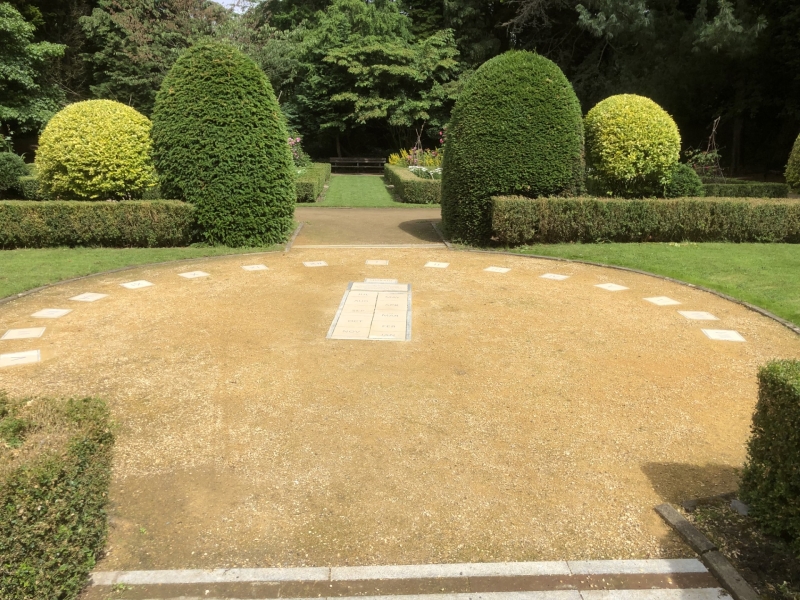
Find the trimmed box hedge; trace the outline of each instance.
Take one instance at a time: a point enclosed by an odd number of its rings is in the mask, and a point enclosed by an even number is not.
[[[738,180],[734,180],[728,179],[723,182],[717,178],[711,181],[705,180],[703,185],[706,197],[728,198],[735,197],[758,198],[787,198],[789,193],[789,185],[778,183]]]
[[[741,481],[740,498],[750,506],[750,513],[761,525],[768,534],[789,538],[795,551],[800,557],[800,360],[777,360],[769,363],[761,368],[758,373],[759,397],[753,417],[751,438],[748,443],[748,454]]]
[[[112,447],[114,442],[107,405],[102,401],[92,398],[62,400],[30,399],[11,400],[0,392],[0,447],[5,446],[0,456],[0,597],[7,600],[26,600],[34,598],[56,598],[67,600],[77,598],[104,547],[107,531],[106,509],[111,470]]]
[[[195,240],[197,232],[194,207],[180,201],[155,201],[88,202],[76,201],[0,201],[0,249],[75,246],[134,247],[162,247],[187,246]]]
[[[328,163],[312,163],[297,177],[296,184],[297,202],[315,202],[322,193],[325,185],[330,178],[331,170],[331,165]]]
[[[441,180],[427,179],[420,178],[404,167],[386,164],[384,166],[384,176],[388,183],[394,186],[394,190],[402,202],[417,204],[439,204],[441,200]]]
[[[756,199],[717,199],[713,198],[629,200],[589,198],[545,198],[533,199],[517,196],[493,197],[493,234],[504,245],[515,245],[541,243],[654,242],[708,241],[800,243],[800,202]]]

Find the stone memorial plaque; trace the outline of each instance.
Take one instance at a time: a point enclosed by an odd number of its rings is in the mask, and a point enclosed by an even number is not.
[[[355,340],[402,341],[410,340],[410,285],[384,282],[368,282],[361,283],[350,283],[343,297],[328,333],[328,339]],[[376,291],[372,289],[358,289],[363,287],[374,288],[390,291]]]
[[[702,329],[702,331],[708,338],[713,340],[724,341],[745,342],[746,340],[737,331],[731,330],[722,330]]]
[[[351,293],[355,291],[394,292],[408,292],[408,284],[375,283],[358,282],[351,285]]]
[[[31,350],[27,351],[5,354],[0,354],[0,368],[5,367],[37,363],[41,361],[41,355],[39,350]]]
[[[31,328],[11,329],[5,332],[5,333],[0,339],[1,340],[12,340],[25,339],[40,338],[44,333],[46,328],[42,327],[37,328]]]
[[[199,278],[211,276],[207,273],[202,271],[193,271],[191,272],[180,273],[179,276],[189,279]]]
[[[84,293],[69,299],[75,301],[88,302],[94,302],[101,299],[108,297],[108,294],[92,293]]]
[[[366,278],[364,283],[384,283],[397,284],[399,280],[395,279],[390,279],[370,278]]]
[[[367,265],[378,266],[388,266],[390,261],[386,260],[366,260],[365,264]]]
[[[662,296],[660,297],[643,298],[647,301],[658,306],[664,306],[677,305],[681,304],[681,303],[668,297]]]
[[[508,268],[498,267],[494,266],[490,266],[483,271],[498,273],[507,273],[512,269]]]
[[[629,288],[617,284],[609,283],[604,284],[599,284],[594,286],[602,289],[613,292],[618,291],[628,290]]]
[[[701,311],[678,311],[678,313],[688,319],[693,320],[709,320],[707,321],[720,320],[712,314],[707,312]]]
[[[327,262],[323,261],[307,261],[303,262],[304,266],[309,267],[324,267],[328,266]]]
[[[424,266],[428,268],[441,268],[443,269],[448,267],[450,263],[442,262],[427,262]]]
[[[542,275],[539,277],[551,280],[562,281],[568,279],[570,276],[558,274],[547,273]]]
[[[130,282],[119,284],[123,287],[127,289],[138,289],[153,286],[154,284],[145,280],[139,280]]]
[[[37,318],[59,318],[73,311],[70,309],[43,309],[31,315],[32,317]]]
[[[268,270],[268,266],[261,264],[255,264],[253,265],[248,265],[242,266],[242,269],[248,271],[259,271]]]

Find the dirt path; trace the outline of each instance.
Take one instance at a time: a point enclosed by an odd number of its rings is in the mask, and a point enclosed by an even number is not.
[[[652,512],[654,504],[729,491],[735,487],[756,395],[755,369],[772,357],[800,358],[800,338],[774,322],[709,294],[645,276],[594,267],[516,257],[431,250],[302,250],[140,269],[57,286],[0,307],[0,328],[47,326],[42,339],[2,341],[2,352],[42,349],[42,364],[0,369],[0,387],[15,395],[99,395],[108,399],[119,427],[112,492],[110,549],[99,570],[459,562],[681,556],[687,552]],[[331,341],[325,337],[348,282],[391,277],[413,285],[413,326],[411,342]],[[740,331],[747,343],[712,342],[699,331],[710,323],[684,319],[675,309],[709,311],[720,319],[709,326]],[[73,308],[69,315],[45,322],[28,316],[42,308]],[[67,299],[84,291],[110,295],[89,305]],[[668,295],[684,304],[658,307],[642,298]],[[118,284],[137,279],[151,280],[153,287],[127,291]],[[609,281],[631,289],[612,293],[593,286]],[[211,277],[186,280],[178,272],[205,270]],[[572,276],[563,282],[539,278],[548,271]],[[247,272],[240,266],[263,262],[270,270]],[[448,269],[423,268],[426,261],[449,262]],[[328,267],[306,268],[302,261],[327,260]],[[366,259],[388,259],[389,266],[365,266]],[[490,265],[512,268],[506,274],[483,271]]]
[[[295,212],[295,220],[305,223],[295,242],[295,247],[311,245],[415,244],[443,243],[430,223],[440,223],[441,217],[440,208],[342,208],[298,207]]]

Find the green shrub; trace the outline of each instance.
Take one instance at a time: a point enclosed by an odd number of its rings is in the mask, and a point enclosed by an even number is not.
[[[781,360],[771,362],[759,370],[759,397],[753,417],[751,435],[748,445],[747,458],[741,481],[740,498],[750,506],[750,513],[762,526],[767,533],[792,539],[795,552],[800,558],[800,360]]]
[[[330,163],[312,163],[307,167],[298,175],[296,183],[297,202],[315,202],[322,193],[331,173],[331,167]]]
[[[28,174],[27,168],[24,162],[23,158],[11,152],[0,152],[0,194],[11,191],[19,191],[19,178]]]
[[[799,135],[795,142],[786,167],[785,174],[787,183],[792,190],[800,194],[800,137]]]
[[[453,239],[473,243],[485,243],[491,235],[491,196],[501,194],[522,194],[527,196],[572,195],[580,193],[583,187],[583,129],[580,105],[571,85],[557,65],[544,57],[527,52],[511,51],[485,62],[468,80],[454,107],[445,143],[441,195],[443,227]]]
[[[25,201],[0,201],[0,249],[69,246],[134,247],[162,247],[185,246],[195,240],[197,228],[192,205],[175,201],[135,201],[91,203],[85,202],[58,201],[29,202]]]
[[[106,512],[111,466],[111,452],[114,440],[105,403],[96,399],[12,401],[0,393],[0,430],[9,435],[3,439],[13,451],[0,445],[0,597],[7,600],[28,600],[34,598],[72,599],[77,598],[104,547],[107,529]]]
[[[704,186],[697,172],[691,167],[685,164],[679,163],[674,166],[664,192],[665,198],[696,197],[701,197],[705,195]]]
[[[585,119],[587,155],[587,166],[603,190],[601,194],[628,197],[661,196],[680,155],[681,139],[677,126],[671,116],[652,100],[640,96],[627,94],[609,97],[590,110]]]
[[[294,165],[283,118],[268,79],[255,63],[232,46],[210,42],[194,46],[181,55],[165,78],[156,99],[152,128],[154,162],[161,177],[161,188],[166,197],[186,200],[196,206],[197,220],[208,243],[234,246],[263,246],[285,241],[292,229],[294,207],[296,200]]]
[[[710,197],[734,197],[757,198],[788,198],[789,187],[786,184],[765,182],[738,180],[727,179],[727,183],[704,183],[705,196]]]
[[[144,191],[156,184],[156,177],[151,160],[150,121],[131,107],[111,100],[90,100],[69,105],[51,118],[40,137],[36,161],[41,185],[45,194],[55,199],[95,200],[140,198]]]
[[[521,197],[494,197],[493,232],[501,243],[511,245],[546,243],[651,242],[716,241],[776,243],[800,243],[800,201],[717,199],[702,198],[629,200],[588,198],[550,198],[532,199]]]
[[[384,167],[384,175],[387,182],[394,187],[394,191],[403,202],[417,204],[438,204],[441,199],[441,180],[423,179],[410,172],[407,167],[391,165],[387,163]]]

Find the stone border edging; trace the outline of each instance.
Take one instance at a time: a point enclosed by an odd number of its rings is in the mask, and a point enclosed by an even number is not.
[[[800,336],[800,326],[793,323],[757,306],[715,290],[662,275],[627,267],[574,259],[539,255],[515,253],[516,252],[486,250],[471,248],[457,248],[453,247],[452,251],[481,253],[503,255],[581,264],[598,267],[613,269],[652,277],[712,294],[723,299],[740,305],[750,310],[775,321],[787,328]]]
[[[286,245],[284,249],[284,253],[288,253],[291,249],[305,222],[300,222],[297,227],[294,231]]]
[[[177,264],[190,261],[205,260],[212,260],[225,258],[229,258],[235,256],[251,256],[280,253],[284,253],[284,250],[271,250],[273,251],[245,253],[225,254],[210,256],[203,256],[150,263],[143,263],[90,274],[58,281],[34,288],[6,297],[0,299],[0,305],[6,304],[15,300],[58,285],[70,283],[97,276],[113,274],[139,268],[153,267],[171,264]]]
[[[759,600],[759,596],[754,590],[710,540],[705,536],[674,508],[668,502],[655,507],[655,511],[676,531],[693,550],[699,554],[701,560],[735,600]]]

